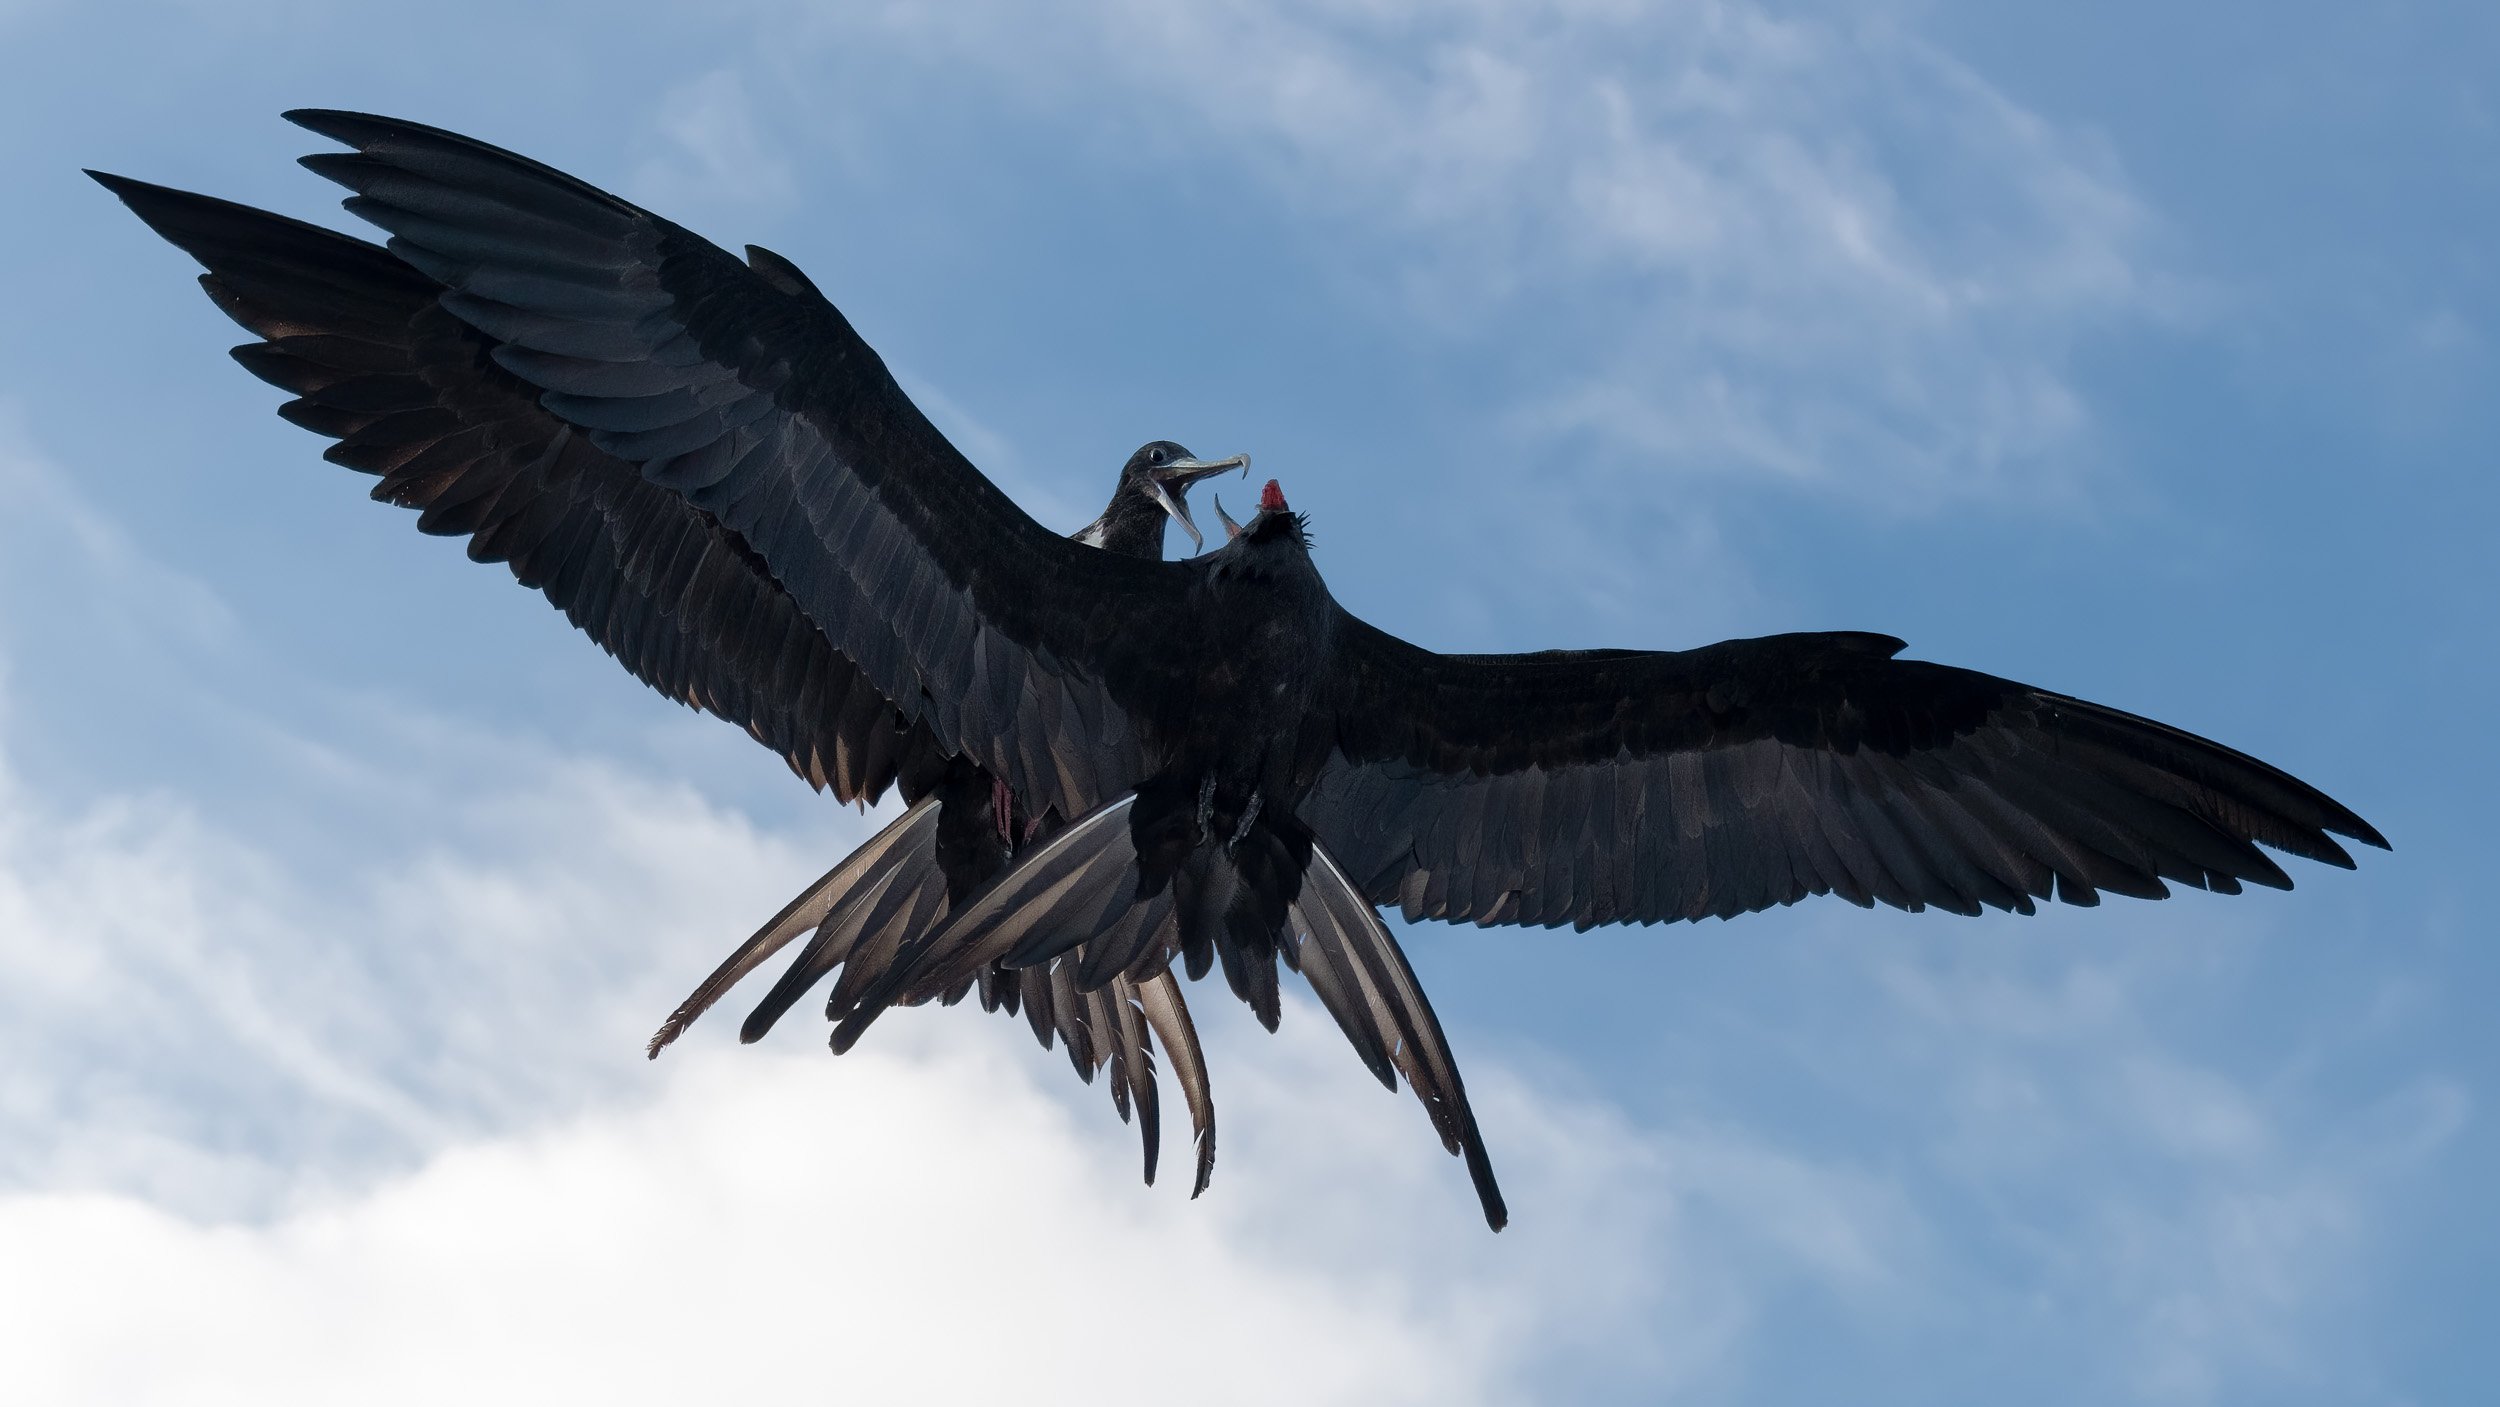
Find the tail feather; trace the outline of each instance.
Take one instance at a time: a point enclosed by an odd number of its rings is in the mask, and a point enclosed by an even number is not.
[[[1096,1029],[1084,995],[1076,991],[1068,964],[1053,963],[1050,978],[1053,1006],[1059,1016],[1058,1029],[1070,1060],[1080,1078],[1090,1084],[1103,1061],[1097,1058],[1095,1043]]]
[[[850,1009],[870,986],[883,979],[905,946],[942,920],[948,909],[945,877],[930,851],[898,859],[892,882],[838,910],[828,919],[827,927],[842,930],[837,941],[848,952],[827,1002],[828,1017]],[[818,974],[793,971],[792,976],[811,986]],[[941,998],[949,1004],[961,999],[961,991],[949,991]]]
[[[1006,973],[1018,990],[1028,1024],[1040,1045],[1046,1050],[1052,1047],[1057,1026],[1052,997],[1052,987],[1047,970],[1029,968],[1010,970]]]
[[[1095,990],[1116,984],[1127,974],[1160,964],[1146,961],[1151,953],[1161,949],[1167,960],[1177,932],[1168,895],[1159,894],[1132,903],[1101,932],[1085,943],[1078,959],[1077,984],[1080,990]]]
[[[1098,990],[1120,975],[1141,976],[1168,963],[1172,949],[1219,954],[1231,987],[1272,1031],[1280,1018],[1276,939],[1301,876],[1294,856],[1309,854],[1310,838],[1289,822],[1261,820],[1229,844],[1188,849],[1160,879],[1149,872],[1140,847],[1154,845],[1171,818],[1140,809],[1141,792],[1122,797],[1069,825],[971,897],[909,958],[896,961],[897,979],[866,992],[835,1037],[842,1049],[885,1007],[964,981],[993,962],[1017,969],[1075,961],[1074,987],[1080,993]]]
[[[890,863],[895,852],[925,851],[935,825],[937,807],[926,799],[809,886],[728,957],[668,1016],[646,1048],[653,1059],[735,984],[801,934],[820,927],[831,911],[883,861]],[[815,949],[813,943],[800,960],[807,963]],[[842,960],[837,954],[826,965]]]
[[[1300,903],[1292,909],[1289,921],[1301,938],[1295,950],[1297,967],[1369,1071],[1386,1089],[1396,1090],[1399,1072],[1393,1053],[1397,1045],[1395,1014],[1381,997],[1367,967],[1356,960],[1347,947],[1342,929],[1334,923],[1314,924]]]
[[[1018,1014],[1021,1000],[1021,990],[1010,971],[994,967],[980,974],[976,981],[981,1008],[986,1012],[1004,1011],[1011,1016]]]
[[[831,1007],[836,1051],[846,1050],[887,1006],[964,986],[1005,963],[1028,1023],[1046,1047],[1057,1037],[1078,1075],[1089,1083],[1105,1069],[1115,1108],[1139,1124],[1148,1183],[1159,1159],[1160,1107],[1153,1041],[1160,1040],[1189,1106],[1199,1155],[1193,1197],[1211,1178],[1215,1126],[1203,1055],[1169,966],[1176,953],[1199,971],[1220,961],[1230,986],[1274,1030],[1280,1009],[1278,961],[1301,971],[1367,1068],[1390,1089],[1402,1078],[1416,1092],[1446,1149],[1464,1161],[1490,1227],[1505,1226],[1508,1214],[1447,1039],[1404,954],[1376,911],[1330,855],[1289,819],[1261,819],[1227,845],[1200,845],[1141,896],[1131,796],[1113,802],[1067,826],[939,919],[943,895],[924,908],[903,864],[890,863],[826,916],[817,941],[783,980],[805,989],[836,950],[848,955]]]
[[[1126,823],[1133,794],[1111,802],[1070,824],[958,906],[943,925],[914,944],[894,962],[886,978],[862,992],[856,1004],[838,1016],[833,1041],[837,1053],[851,1048],[882,1011],[917,991],[943,990],[1018,952],[1017,967],[1038,966],[1082,942],[1127,910],[1118,887],[1130,881],[1136,859]],[[1053,1006],[1066,1009],[1077,992],[1071,972],[1064,993],[1054,964]]]
[[[1218,941],[1216,947],[1228,986],[1239,999],[1249,1006],[1262,1026],[1271,1033],[1278,1029],[1281,1017],[1280,982],[1276,966],[1277,948],[1271,943],[1258,952],[1236,942]]]
[[[1301,968],[1368,1066],[1387,1083],[1383,1059],[1404,1077],[1422,1101],[1447,1150],[1464,1159],[1489,1226],[1498,1232],[1507,1222],[1507,1212],[1448,1042],[1405,956],[1371,904],[1354,887],[1324,847],[1315,846],[1296,911],[1308,936],[1299,953]]]
[[[1204,1054],[1177,983],[1167,967],[1136,985],[1140,1008],[1165,1052],[1169,1068],[1180,1085],[1191,1116],[1197,1163],[1191,1198],[1201,1195],[1209,1185],[1215,1154],[1215,1119]]]
[[[1098,990],[1093,996],[1113,1019],[1107,1034],[1114,1037],[1111,1052],[1116,1091],[1124,1085],[1135,1108],[1143,1149],[1143,1180],[1149,1187],[1154,1183],[1160,1151],[1160,1112],[1156,1070],[1146,1022],[1133,984],[1124,981]]]
[[[863,959],[862,940],[879,940],[897,925],[897,908],[915,909],[910,900],[935,888],[938,903],[943,903],[943,881],[931,858],[939,807],[933,799],[923,799],[849,857],[819,885],[829,889],[814,936],[744,1022],[739,1036],[744,1043],[758,1040],[828,972]]]
[[[1124,1124],[1131,1120],[1129,1066],[1122,1058],[1124,1034],[1114,1000],[1106,991],[1082,994],[1086,1022],[1091,1033],[1099,1067],[1107,1067],[1109,1074],[1107,1082],[1116,1112]]]

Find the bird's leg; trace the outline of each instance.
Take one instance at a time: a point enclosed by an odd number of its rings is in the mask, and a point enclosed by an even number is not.
[[[995,824],[1001,844],[1012,851],[1016,845],[1012,822],[1013,796],[1008,784],[1002,779],[993,778],[992,796]]]
[[[1228,853],[1248,835],[1260,811],[1262,794],[1254,790],[1248,800],[1231,837],[1226,846]]]

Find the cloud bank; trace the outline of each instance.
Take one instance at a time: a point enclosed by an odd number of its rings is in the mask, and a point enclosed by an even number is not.
[[[1798,1285],[1857,1299],[1889,1286],[1888,1247],[1910,1232],[1885,1189],[1724,1131],[1643,1132],[1601,1105],[1534,1091],[1493,1059],[1475,1068],[1513,1194],[1536,1209],[1500,1239],[1481,1233],[1465,1183],[1410,1104],[1369,1084],[1314,1007],[1294,1003],[1284,1039],[1217,1034],[1225,1126],[1218,1186],[1203,1200],[1136,1185],[1133,1143],[1017,1027],[965,1013],[910,1013],[870,1049],[835,1063],[801,1040],[737,1051],[718,1029],[648,1066],[635,1043],[683,978],[683,934],[787,854],[690,798],[587,764],[528,777],[441,825],[436,852],[317,881],[167,803],[116,798],[65,816],[0,772],[0,972],[6,1010],[8,1193],[0,1195],[0,1313],[13,1327],[12,1382],[43,1402],[408,1400],[552,1393],[639,1402],[786,1385],[811,1373],[876,1398],[985,1393],[1012,1379],[1035,1401],[1501,1401],[1564,1361],[1587,1380],[1713,1381],[1733,1375],[1762,1300]]]

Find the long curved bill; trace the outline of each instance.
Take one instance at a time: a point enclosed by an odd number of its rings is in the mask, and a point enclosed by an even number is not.
[[[1185,496],[1187,488],[1199,480],[1236,468],[1247,474],[1251,460],[1248,454],[1238,454],[1219,460],[1177,459],[1151,470],[1146,484],[1155,500],[1189,535],[1195,547],[1203,549],[1204,540],[1189,511]]]

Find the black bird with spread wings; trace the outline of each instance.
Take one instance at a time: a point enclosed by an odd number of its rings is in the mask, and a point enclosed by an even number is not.
[[[902,817],[804,891],[716,969],[651,1040],[654,1056],[743,977],[803,934],[810,939],[740,1032],[753,1042],[829,971],[842,971],[831,1002],[838,1011],[918,932],[1064,822],[1056,812],[1031,810],[979,765],[937,749],[925,729],[912,729],[809,624],[735,538],[540,407],[537,391],[494,363],[495,342],[438,306],[445,287],[378,247],[316,226],[217,199],[92,172],[151,226],[208,268],[200,282],[220,309],[266,339],[234,349],[243,366],[297,396],[280,413],[337,440],[327,458],[381,477],[374,498],[419,510],[421,531],[468,537],[473,559],[504,562],[656,690],[739,723],[780,753],[800,776],[846,800],[871,801],[893,784],[910,804]],[[1088,1083],[1102,1070],[1122,1118],[1135,1106],[1151,1185],[1160,1151],[1155,1043],[1181,1085],[1193,1122],[1199,1192],[1213,1171],[1214,1113],[1203,1052],[1177,981],[1165,972],[1078,993],[1070,980],[1081,951],[1058,963],[986,972],[932,997],[950,1004],[977,987],[983,1007],[1025,1016],[1045,1049],[1058,1042]],[[1186,501],[1192,483],[1247,463],[1247,456],[1203,462],[1172,441],[1153,441],[1129,457],[1103,514],[1073,536],[1092,548],[1159,559],[1167,519],[1204,544]]]
[[[981,770],[1029,814],[1067,822],[909,931],[833,1004],[838,1049],[891,1004],[941,997],[992,972],[1051,966],[1078,996],[1214,968],[1272,1026],[1282,965],[1299,971],[1377,1077],[1413,1086],[1498,1229],[1507,1217],[1443,1032],[1375,904],[1445,921],[1555,926],[1726,917],[1815,895],[1962,912],[2291,882],[2260,846],[2348,868],[2336,835],[2385,846],[2361,818],[2292,776],[2212,742],[2120,711],[1966,670],[1900,658],[1901,641],[1856,632],[1773,636],[1678,652],[1610,650],[1446,657],[1405,643],[1345,613],[1315,571],[1303,525],[1271,482],[1256,516],[1216,552],[1180,563],[1102,552],[1041,529],[928,424],[845,320],[792,266],[758,249],[744,263],[672,223],[522,157],[414,123],[323,110],[289,116],[351,149],[305,162],[345,187],[446,321],[550,423],[537,452],[475,482],[476,445],[495,441],[406,384],[405,364],[331,328],[251,324],[286,353],[337,369],[294,417],[349,444],[379,415],[425,417],[438,439],[369,457],[387,498],[428,505],[423,526],[471,533],[473,555],[502,556],[658,688],[732,718],[842,796],[872,794],[910,746]]]

